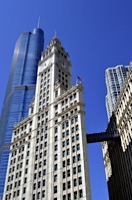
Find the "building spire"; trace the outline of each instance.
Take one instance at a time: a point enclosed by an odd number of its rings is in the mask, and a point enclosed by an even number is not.
[[[40,28],[40,16],[38,19],[38,28]]]
[[[56,31],[55,29],[54,38],[56,38],[57,34],[56,35]]]

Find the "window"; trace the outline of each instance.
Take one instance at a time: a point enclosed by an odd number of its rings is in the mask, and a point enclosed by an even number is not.
[[[69,145],[69,139],[67,139],[67,145]]]
[[[40,192],[38,192],[37,195],[37,199],[40,199]]]
[[[70,159],[67,159],[67,165],[70,165]]]
[[[24,183],[27,183],[27,178],[24,178]],[[18,183],[19,183],[19,182],[18,181]]]
[[[83,190],[81,190],[83,189],[79,190],[79,198],[83,197]]]
[[[40,153],[39,158],[42,158],[42,153]]]
[[[58,181],[57,180],[57,175],[58,174],[54,175],[54,182]]]
[[[74,155],[73,157],[73,163],[77,162],[76,161],[76,157]]]
[[[45,190],[43,190],[42,193],[42,198],[45,197]]]
[[[59,132],[58,131],[58,128],[56,126],[55,128],[55,133]]]
[[[75,137],[73,135],[72,140],[72,142],[75,142]]]
[[[36,183],[34,183],[33,186],[33,190],[37,189],[36,188]]]
[[[57,186],[54,186],[54,193],[57,193]]]
[[[71,185],[69,180],[67,184],[68,189],[70,189]]]
[[[46,184],[46,181],[44,179],[43,181],[43,186],[47,185]]]
[[[68,200],[71,200],[71,194],[69,192],[68,196]]]
[[[57,145],[55,145],[55,151],[57,151]]]
[[[74,124],[74,119],[71,119],[71,124]]]
[[[67,137],[69,134],[69,130],[67,130],[66,133]]]
[[[34,177],[35,180],[37,178],[37,174],[35,172]]]
[[[47,147],[47,142],[45,142],[44,145],[44,147]]]
[[[67,172],[67,177],[71,176],[70,175],[70,168]]]
[[[43,170],[43,175],[46,175],[46,169]]]
[[[82,177],[81,178],[80,176],[78,181],[80,186],[82,183]]]
[[[58,136],[55,136],[55,143],[58,139]]]
[[[28,172],[28,168],[25,169],[25,174],[29,173]]]
[[[69,122],[67,120],[66,125],[67,128],[69,126]]]
[[[71,132],[74,133],[74,128],[73,126]]]
[[[62,153],[63,158],[64,156],[65,158],[66,153],[64,150]]]
[[[13,195],[14,198],[16,196],[16,192],[14,192]]]
[[[63,174],[63,178],[66,178],[66,172],[64,170]]]
[[[67,149],[67,155],[70,155],[70,149]]]
[[[27,156],[29,156],[29,151],[27,151]]]
[[[55,162],[58,158],[57,153],[54,157]]]
[[[42,167],[42,162],[39,162],[39,167]]]
[[[80,144],[77,144],[77,150],[80,150]]]
[[[77,199],[77,191],[75,191],[74,194],[74,200]]]
[[[80,159],[80,154],[77,155],[77,160],[80,161],[81,157]]]
[[[55,97],[59,96],[58,95],[58,90],[56,90],[55,93]]]
[[[63,122],[62,127],[63,130],[65,128],[65,124]]]
[[[63,200],[66,200],[66,195],[64,195],[63,198]]]
[[[26,192],[26,187],[24,187],[23,190],[23,194],[27,193]]]
[[[62,135],[63,139],[65,136],[65,132],[63,132]]]
[[[78,168],[78,173],[81,172],[81,165],[79,165]]]
[[[75,122],[78,122],[78,117],[79,116],[75,117]]]
[[[76,174],[76,167],[74,167],[73,170],[73,174]]]
[[[77,185],[77,179],[74,179],[74,187],[78,186]]]
[[[47,153],[47,152],[45,149],[44,154],[45,157]]]
[[[62,142],[62,147],[65,147],[65,141]]]
[[[54,171],[58,170],[57,169],[57,164],[55,164],[54,167]]]
[[[40,188],[41,184],[40,180],[38,183],[38,188]]]
[[[79,140],[79,134],[76,135],[76,140]]]
[[[75,146],[72,147],[72,152],[75,152]]]
[[[63,161],[63,167],[67,166],[66,165],[65,161]]]
[[[66,190],[66,183],[63,183],[63,190]]]
[[[37,176],[41,177],[41,171],[39,171],[39,175]]]
[[[26,165],[28,165],[29,160],[26,160]]]
[[[21,182],[19,179],[18,184],[19,187],[21,183]]]
[[[80,130],[79,129],[79,126],[77,124],[76,126],[76,131]]]

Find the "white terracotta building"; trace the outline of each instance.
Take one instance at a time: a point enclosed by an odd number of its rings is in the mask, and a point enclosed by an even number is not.
[[[37,199],[46,200],[73,200],[77,199],[86,200],[90,200],[89,172],[88,167],[85,123],[84,119],[85,117],[83,97],[83,88],[81,83],[77,83],[73,88],[71,77],[71,65],[68,54],[61,45],[60,41],[56,38],[53,38],[47,48],[42,54],[39,64],[35,97],[30,106],[28,118],[15,125],[10,152],[10,156],[4,196],[3,200],[39,200]]]

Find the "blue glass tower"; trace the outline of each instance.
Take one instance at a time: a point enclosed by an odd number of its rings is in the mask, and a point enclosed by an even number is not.
[[[16,44],[13,57],[11,69],[5,96],[2,110],[0,120],[0,199],[2,199],[3,194],[7,168],[8,164],[9,151],[9,147],[11,142],[12,134],[12,130],[15,123],[20,121],[21,119],[26,117],[28,113],[29,106],[35,93],[35,87],[37,75],[38,62],[41,56],[41,52],[43,51],[44,40],[44,36],[43,31],[39,28],[35,28],[32,33],[30,32],[26,32],[21,34]]]

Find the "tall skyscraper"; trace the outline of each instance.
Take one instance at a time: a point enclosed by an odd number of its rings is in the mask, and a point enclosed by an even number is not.
[[[0,120],[0,197],[1,199],[4,190],[4,186],[7,168],[8,162],[9,152],[9,148],[11,141],[12,135],[12,131],[14,123],[18,122],[23,118],[25,118],[28,114],[28,109],[31,102],[35,94],[35,87],[37,75],[38,62],[41,56],[41,52],[43,51],[43,42],[44,44],[43,32],[40,28],[35,28],[32,33],[30,32],[22,33],[19,38],[16,44],[13,57],[12,64],[7,87],[1,115]]]
[[[87,155],[86,133],[84,119],[85,115],[83,97],[83,88],[81,83],[77,83],[73,88],[71,81],[71,65],[68,54],[62,46],[60,41],[56,37],[51,40],[49,45],[42,55],[39,63],[35,97],[30,106],[28,117],[23,120],[19,123],[15,125],[10,154],[8,170],[4,195],[4,199],[27,200],[50,200],[74,200],[78,199],[87,200],[91,199],[90,194],[89,177]]]
[[[116,132],[119,134],[119,138],[115,140],[107,142],[103,142],[102,146],[103,148],[103,153],[106,175],[110,199],[111,200],[127,200],[132,199],[132,62],[121,92],[116,103],[115,108],[109,123],[108,125],[107,132],[109,134]]]
[[[119,95],[123,85],[124,81],[126,77],[126,74],[129,68],[129,66],[118,65],[118,66],[112,68],[108,68],[106,71],[106,81],[107,91],[106,102],[106,106],[108,118],[109,120],[111,116],[113,111],[114,111],[115,105],[117,101],[117,99]]]

